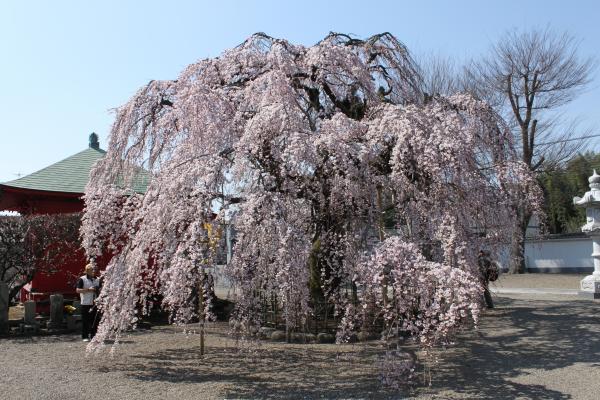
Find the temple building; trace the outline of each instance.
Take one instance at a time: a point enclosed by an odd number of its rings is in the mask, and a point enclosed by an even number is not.
[[[89,137],[89,147],[65,159],[31,174],[6,183],[0,183],[0,211],[15,211],[23,215],[70,213],[83,211],[84,203],[82,199],[91,169],[96,162],[104,156],[106,152],[99,147],[98,136],[93,132]]]
[[[23,216],[51,214],[64,214],[81,213],[84,209],[83,197],[92,169],[96,162],[104,157],[106,152],[99,147],[98,136],[93,132],[89,137],[89,147],[65,159],[33,173],[8,182],[0,183],[0,211],[8,211],[17,212]],[[79,297],[74,290],[77,280],[84,272],[84,268],[88,261],[82,248],[68,248],[63,246],[66,257],[61,258],[60,264],[52,268],[52,272],[38,271],[31,282],[21,290],[21,300],[36,299],[38,311],[46,310],[45,304],[51,294],[63,294],[66,299]],[[222,228],[213,231],[209,225],[208,228],[218,239],[217,261],[225,265],[231,256],[231,234],[223,235]],[[140,169],[140,173],[134,182],[134,192],[145,193],[151,175],[146,171]],[[101,269],[106,266],[111,257],[107,254],[94,261]],[[61,246],[60,238],[56,238],[56,246]],[[220,240],[221,236],[226,236],[226,241]],[[227,227],[225,233],[229,233],[231,227]]]
[[[89,179],[90,172],[95,163],[107,153],[100,148],[97,135],[93,132],[89,137],[89,147],[65,159],[33,173],[8,182],[0,183],[0,211],[13,211],[25,216],[46,214],[79,213],[83,211],[84,207],[83,195]],[[70,252],[61,264],[56,266],[53,273],[49,274],[38,272],[30,283],[21,291],[21,300],[31,298],[42,303],[47,299],[50,294],[60,293],[68,297],[75,297],[75,283],[78,277],[83,274],[84,267],[87,262],[83,248],[65,250]],[[57,238],[58,244],[61,238]]]

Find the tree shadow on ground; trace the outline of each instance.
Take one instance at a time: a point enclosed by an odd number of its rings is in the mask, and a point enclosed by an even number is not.
[[[499,298],[497,309],[487,311],[481,322],[479,331],[475,332],[465,333],[458,338],[459,345],[442,356],[443,361],[435,374],[432,387],[426,391],[432,393],[449,390],[474,398],[497,399],[531,398],[536,399],[570,399],[570,395],[550,389],[540,384],[524,384],[513,381],[515,377],[528,375],[526,370],[535,369],[548,371],[567,367],[577,363],[597,363],[600,358],[600,318],[594,314],[596,307],[595,303],[583,301],[542,301]]]
[[[526,369],[552,370],[567,367],[577,363],[596,363],[600,357],[600,319],[594,314],[596,305],[590,302],[574,301],[555,302],[499,298],[497,309],[488,311],[482,319],[479,331],[462,333],[459,337],[457,346],[440,352],[440,363],[433,372],[432,386],[400,392],[382,387],[377,378],[376,360],[383,350],[376,342],[352,346],[273,344],[251,351],[239,351],[219,334],[214,336],[218,341],[212,344],[210,334],[207,343],[208,354],[201,358],[199,346],[184,349],[174,348],[131,356],[127,362],[118,363],[114,367],[136,380],[196,383],[221,382],[227,387],[227,398],[295,399],[330,398],[404,398],[411,397],[505,399],[524,398],[547,399],[570,399],[571,395],[547,388],[541,384],[526,384],[515,382],[513,378],[526,375]]]
[[[278,344],[278,348],[265,347],[252,351],[239,351],[232,347],[220,347],[210,346],[208,354],[201,358],[199,347],[188,348],[183,352],[177,349],[170,349],[145,355],[132,356],[132,362],[118,368],[126,368],[130,377],[145,381],[165,381],[179,383],[225,382],[230,388],[226,398],[297,399],[328,398],[389,398],[399,394],[381,387],[373,364],[381,349],[372,345],[357,347],[353,351],[346,347],[344,352],[336,352],[329,347],[325,350],[320,350],[318,346],[307,346],[286,344]]]

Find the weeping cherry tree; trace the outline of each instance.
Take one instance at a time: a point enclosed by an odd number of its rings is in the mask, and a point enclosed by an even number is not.
[[[462,93],[447,97],[424,96],[418,69],[404,45],[387,32],[362,40],[333,32],[311,48],[297,45],[259,33],[217,58],[202,60],[188,66],[175,81],[152,81],[117,111],[106,156],[96,166],[85,195],[86,207],[82,230],[85,249],[91,258],[110,250],[114,255],[107,268],[100,302],[105,315],[91,348],[133,326],[157,293],[177,323],[197,317],[191,298],[205,271],[215,263],[207,225],[228,220],[238,233],[233,256],[225,271],[235,287],[235,310],[231,321],[234,331],[250,334],[264,324],[260,298],[277,298],[287,331],[301,331],[320,300],[332,305],[339,320],[337,339],[343,341],[383,320],[383,338],[410,337],[424,348],[447,342],[453,332],[470,321],[477,321],[482,290],[477,274],[477,252],[483,248],[497,250],[511,241],[516,221],[510,204],[516,193],[528,193],[524,200],[535,205],[539,194],[531,174],[515,152],[509,130],[487,104]],[[383,380],[394,385],[412,370],[410,362],[395,349],[382,360]],[[147,192],[138,195],[132,190],[141,172],[151,175]],[[199,313],[203,319],[210,318],[209,304]]]

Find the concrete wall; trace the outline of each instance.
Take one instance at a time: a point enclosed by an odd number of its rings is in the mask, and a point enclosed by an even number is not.
[[[568,238],[538,239],[530,239],[526,242],[525,249],[525,260],[526,266],[529,272],[571,273],[587,273],[593,271],[593,259],[591,258],[592,248],[592,241],[587,237],[566,237]]]

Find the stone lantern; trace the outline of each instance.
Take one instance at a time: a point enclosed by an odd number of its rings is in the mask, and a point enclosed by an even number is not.
[[[592,239],[593,245],[593,251],[591,255],[594,260],[594,270],[593,274],[585,277],[581,282],[581,287],[580,295],[591,298],[600,299],[600,175],[594,170],[592,176],[588,179],[589,183],[590,191],[586,192],[583,198],[577,197],[573,198],[573,203],[578,206],[585,207],[586,211],[586,223],[582,227],[582,232],[586,233]]]

